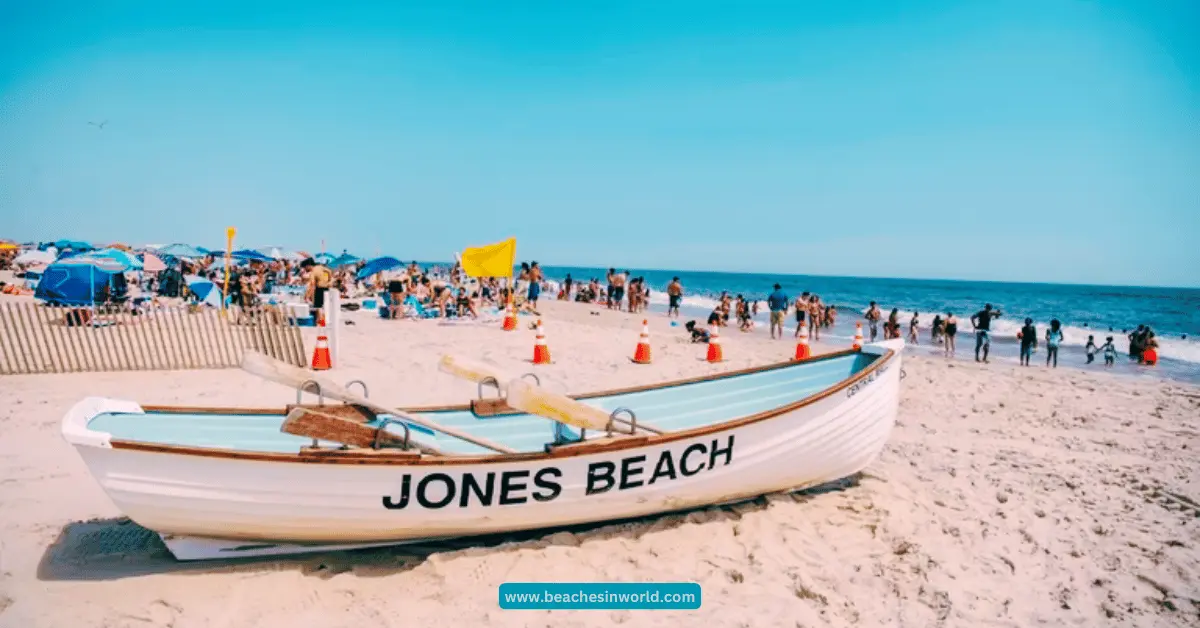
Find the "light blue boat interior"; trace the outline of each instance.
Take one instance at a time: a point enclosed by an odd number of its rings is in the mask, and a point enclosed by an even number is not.
[[[700,427],[751,415],[795,403],[835,385],[867,367],[878,355],[855,354],[807,362],[755,373],[669,387],[580,400],[609,412],[623,407],[632,410],[638,419],[666,432]],[[103,413],[90,420],[90,429],[111,434],[114,439],[173,445],[261,452],[295,453],[312,440],[279,432],[284,414],[203,414],[148,412],[144,414]],[[478,417],[470,409],[419,413],[422,417],[499,443],[521,452],[539,452],[554,439],[555,423],[542,417],[520,414]],[[464,454],[492,453],[485,448],[409,423],[413,435],[447,453]],[[390,426],[389,431],[402,432],[402,428]]]

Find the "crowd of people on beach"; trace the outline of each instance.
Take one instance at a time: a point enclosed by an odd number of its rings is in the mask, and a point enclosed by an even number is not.
[[[360,277],[365,261],[333,268],[312,259],[255,261],[228,269],[228,298],[231,303],[248,309],[261,304],[264,296],[283,286],[304,290],[305,300],[315,312],[324,310],[327,292],[335,289],[344,298],[375,296],[383,298],[385,318],[398,319],[442,317],[478,318],[485,307],[503,308],[507,305],[536,314],[542,291],[556,290],[556,300],[601,305],[610,310],[642,314],[650,305],[651,290],[644,277],[610,267],[603,282],[597,277],[581,282],[568,273],[561,283],[549,282],[537,261],[522,262],[513,279],[467,277],[459,264],[423,268],[415,261],[402,268]],[[803,328],[814,342],[837,321],[838,307],[807,291],[793,300],[776,284],[766,298],[771,338],[784,338],[784,324],[790,314],[796,323],[792,338],[799,337]],[[142,286],[137,276],[127,278],[129,297],[151,294],[189,298],[185,275],[203,276],[225,291],[225,269],[218,264],[219,254],[185,261],[163,272],[145,275]],[[694,342],[709,342],[711,329],[735,325],[740,332],[753,331],[761,300],[722,291],[703,325],[693,319],[684,325]],[[867,341],[887,340],[904,338],[908,344],[921,344],[921,313],[915,312],[903,322],[899,308],[891,308],[886,318],[880,305],[872,300],[863,314]],[[1026,318],[1016,336],[1020,364],[1027,367],[1044,343],[1046,366],[1057,367],[1060,347],[1067,341],[1061,321],[1052,318],[1041,334],[1032,318]],[[974,357],[977,362],[988,362],[993,338],[992,323],[1004,314],[989,303],[969,318],[974,338]],[[946,357],[955,357],[960,322],[953,311],[934,314],[928,329],[930,343],[942,346]],[[1127,334],[1129,357],[1140,362],[1156,362],[1159,342],[1153,329],[1143,324]],[[1087,365],[1103,357],[1105,366],[1114,366],[1118,352],[1112,327],[1102,343],[1097,343],[1095,335],[1089,335],[1085,347]],[[678,275],[666,285],[667,317],[679,319],[685,290]],[[0,263],[12,266],[13,250],[0,251]]]

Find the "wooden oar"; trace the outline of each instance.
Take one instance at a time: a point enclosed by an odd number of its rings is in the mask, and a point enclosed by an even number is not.
[[[512,407],[521,411],[585,429],[600,431],[606,431],[610,423],[610,416],[602,410],[579,402],[568,397],[552,392],[519,379],[508,381],[506,401]]]
[[[502,392],[507,391],[507,402],[510,407],[527,413],[552,419],[587,429],[607,430],[609,421],[632,428],[635,424],[627,419],[614,417],[597,408],[582,403],[569,397],[552,392],[521,379],[514,379],[502,370],[482,363],[446,355],[439,361],[439,369],[447,373],[479,384],[490,380],[498,382]],[[650,433],[661,434],[662,430],[638,421],[636,427]],[[513,381],[519,381],[524,385],[515,400],[511,386]],[[577,415],[586,426],[573,420]],[[600,427],[594,426],[601,420]],[[527,407],[519,405],[524,403]]]
[[[494,382],[500,392],[504,392],[503,388],[512,377],[496,367],[478,362],[458,358],[448,355],[444,355],[439,362],[439,370],[463,379],[477,383]]]
[[[386,430],[372,427],[365,423],[351,420],[314,409],[296,407],[290,411],[281,426],[281,432],[295,435],[364,448],[372,448],[377,444],[381,446],[405,445],[404,437]],[[411,441],[408,444],[424,453],[440,455],[441,451],[431,446]]]
[[[518,453],[513,449],[491,441],[405,412],[399,409],[389,408],[376,403],[310,371],[284,363],[257,352],[248,351],[243,355],[242,369],[265,379],[299,389],[309,380],[320,386],[320,391],[323,396],[366,407],[380,414],[388,414],[398,418],[500,453]]]

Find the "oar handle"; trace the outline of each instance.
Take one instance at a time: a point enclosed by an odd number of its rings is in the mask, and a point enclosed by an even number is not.
[[[440,360],[438,367],[442,372],[476,383],[494,382],[497,387],[503,392],[502,388],[511,377],[498,368],[485,364],[448,355],[444,355]]]

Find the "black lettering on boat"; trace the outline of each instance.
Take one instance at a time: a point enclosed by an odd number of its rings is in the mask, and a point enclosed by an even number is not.
[[[423,477],[417,485],[416,496],[418,504],[424,508],[429,509],[439,509],[444,507],[453,501],[456,493],[456,485],[453,479],[449,475],[442,473],[434,473]],[[445,491],[438,501],[432,501],[428,496],[430,484],[435,482],[439,482],[445,485]]]
[[[405,474],[402,479],[401,485],[400,498],[398,502],[393,500],[391,496],[385,495],[382,499],[383,506],[387,509],[402,509],[406,507],[410,497],[411,475]]]
[[[677,479],[677,477],[674,460],[670,450],[664,450],[661,454],[659,459],[655,467],[654,472],[648,484],[654,484],[661,476],[671,480]]]
[[[513,495],[524,490],[529,486],[524,482],[516,482],[527,477],[531,474],[526,470],[521,470],[517,471],[507,471],[502,474],[499,506],[521,504],[527,502],[528,498],[522,495]]]
[[[547,492],[535,491],[532,495],[533,499],[539,502],[545,502],[550,501],[558,497],[562,491],[561,485],[557,480],[562,477],[562,471],[554,467],[547,467],[539,470],[534,476],[533,482],[536,487]]]
[[[641,464],[645,462],[646,456],[642,455],[623,459],[621,465],[621,477],[619,490],[624,490],[639,487],[645,483],[644,480],[635,480],[631,479],[643,474],[644,470]],[[632,467],[636,464],[638,466]]]
[[[473,493],[482,506],[491,506],[494,498],[495,481],[496,475],[493,471],[486,474],[486,481],[481,485],[475,474],[463,474],[461,494],[459,507],[464,508],[468,507],[470,503],[470,498]]]
[[[590,495],[605,492],[611,489],[615,482],[613,476],[616,466],[613,462],[605,461],[591,463],[588,468],[588,473],[586,491],[586,495]],[[599,482],[603,482],[603,486],[598,487]]]
[[[729,465],[732,460],[732,456],[734,440],[734,435],[732,434],[728,437],[727,446],[723,449],[719,449],[719,443],[715,439],[712,444],[712,448],[709,453],[709,464],[707,468],[710,470],[715,467],[718,457],[723,455],[725,458],[723,465]]]
[[[703,461],[690,472],[688,468],[688,459],[691,454],[696,453],[703,455],[707,448],[705,444],[701,443],[694,443],[685,449],[680,459],[680,472],[686,477],[697,474],[705,468]]]
[[[859,381],[853,384],[847,388],[847,398],[852,397],[862,390],[868,385],[877,379],[878,375],[883,371],[874,371]]]

